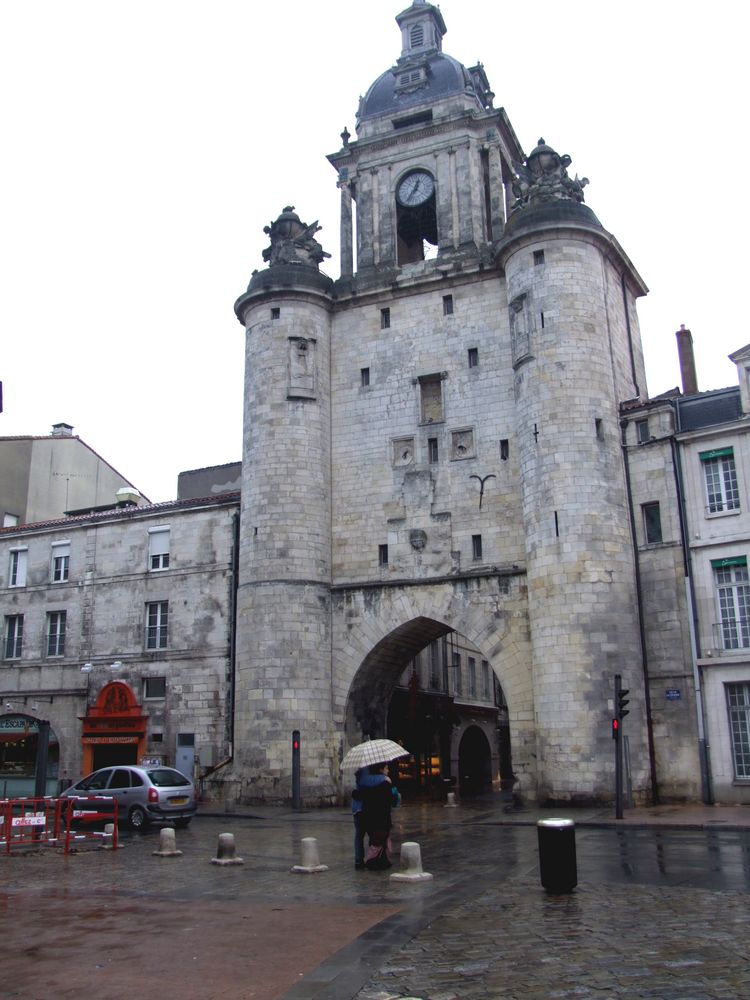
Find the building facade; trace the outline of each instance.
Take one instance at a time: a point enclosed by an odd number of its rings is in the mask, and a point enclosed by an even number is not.
[[[637,798],[649,796],[652,781],[633,539],[619,425],[621,401],[647,397],[635,302],[646,288],[624,252],[583,201],[583,183],[567,174],[570,162],[543,141],[525,158],[505,112],[497,107],[482,65],[467,68],[441,50],[445,25],[437,7],[418,0],[396,18],[402,36],[400,57],[371,86],[359,106],[356,140],[344,131],[341,149],[330,156],[341,193],[342,275],[335,283],[319,269],[326,252],[290,206],[267,229],[271,245],[235,308],[247,338],[238,622],[235,776],[244,799],[290,797],[289,739],[293,730],[303,733],[305,795],[312,801],[331,801],[340,789],[337,763],[348,744],[386,732],[389,697],[415,653],[453,631],[481,652],[507,698],[514,775],[522,794],[553,802],[610,799],[613,787],[610,719],[615,673],[631,691],[630,769]]]
[[[64,784],[100,766],[154,759],[177,765],[192,775],[196,760],[204,774],[228,756],[231,747],[233,632],[238,497],[236,493],[208,500],[123,508],[3,529],[0,533],[0,596],[3,628],[0,667],[0,795],[34,794],[39,720],[50,722],[46,792],[53,794]]]
[[[722,802],[750,802],[750,634],[748,627],[750,522],[748,518],[750,399],[748,391],[750,347],[744,347],[730,357],[737,364],[738,386],[699,393],[691,359],[691,333],[683,329],[677,334],[682,356],[683,392],[668,393],[644,405],[630,404],[623,407],[624,438],[631,483],[646,646],[646,670],[651,700],[652,735],[657,774],[685,774],[683,796]]]

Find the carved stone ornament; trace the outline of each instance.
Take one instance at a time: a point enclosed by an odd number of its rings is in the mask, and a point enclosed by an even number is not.
[[[276,220],[264,228],[264,232],[270,236],[271,245],[262,252],[263,259],[271,267],[281,264],[304,265],[318,267],[323,260],[331,255],[323,250],[322,246],[314,237],[321,228],[316,220],[312,225],[303,224],[294,211],[294,206],[287,206]]]
[[[420,529],[414,529],[410,531],[409,538],[410,543],[413,549],[420,551],[425,547],[427,540],[426,532]]]
[[[512,190],[517,200],[513,206],[514,210],[530,205],[557,200],[573,200],[577,202],[584,202],[583,188],[590,182],[586,177],[579,179],[577,174],[573,180],[568,176],[567,168],[573,160],[566,154],[561,156],[540,138],[537,146],[529,155],[525,164],[513,162],[514,176]]]

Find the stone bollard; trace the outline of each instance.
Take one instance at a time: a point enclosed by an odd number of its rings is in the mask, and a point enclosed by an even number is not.
[[[312,873],[326,871],[328,870],[328,866],[320,864],[317,839],[309,837],[302,839],[301,843],[302,849],[302,864],[293,866],[291,871],[295,873]]]
[[[166,857],[173,857],[182,856],[182,851],[176,849],[176,834],[173,828],[168,827],[160,829],[160,835],[159,850],[152,852],[153,856]]]
[[[421,853],[420,845],[415,842],[403,842],[401,849],[401,857],[403,868],[401,872],[394,873],[390,875],[390,880],[408,882],[420,882],[434,879],[432,874],[423,872],[422,868]]]
[[[443,807],[447,808],[457,808],[456,796],[454,792],[448,792],[447,795],[447,800]]]
[[[240,858],[235,855],[235,841],[233,833],[221,833],[218,839],[217,857],[211,859],[211,863],[222,866],[236,865],[240,865],[244,864],[244,859]]]
[[[114,850],[116,845],[114,836],[115,832],[115,827],[114,823],[109,823],[104,825],[103,836],[103,847],[107,850]]]

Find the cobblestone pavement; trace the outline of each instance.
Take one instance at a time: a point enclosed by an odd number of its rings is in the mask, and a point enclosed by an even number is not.
[[[193,1000],[379,1000],[413,996],[426,1000],[576,997],[657,997],[669,1000],[749,996],[750,819],[741,812],[716,811],[690,817],[680,830],[668,826],[689,814],[632,817],[617,826],[593,811],[575,813],[579,885],[571,896],[549,897],[540,886],[535,822],[543,813],[505,814],[494,799],[451,811],[438,806],[408,806],[398,812],[396,841],[417,840],[432,881],[417,885],[391,882],[386,874],[353,871],[350,815],[344,810],[292,812],[266,809],[247,816],[198,817],[188,830],[176,832],[180,858],[157,858],[158,830],[123,837],[121,851],[84,850],[68,857],[49,849],[29,854],[0,855],[1,996],[20,1000],[77,999],[95,990],[114,1000],[180,994]],[[330,870],[313,875],[291,875],[290,868],[301,860],[301,838],[316,837],[321,860]],[[242,866],[223,868],[213,865],[219,832],[234,832]]]

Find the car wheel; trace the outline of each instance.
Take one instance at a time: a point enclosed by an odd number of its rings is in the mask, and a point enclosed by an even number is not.
[[[192,817],[187,817],[185,818],[179,818],[174,820],[174,826],[178,829],[182,829],[188,827],[191,821]]]
[[[128,821],[131,828],[136,831],[139,831],[145,828],[148,822],[146,814],[144,810],[141,806],[137,805],[132,807],[128,815]]]

